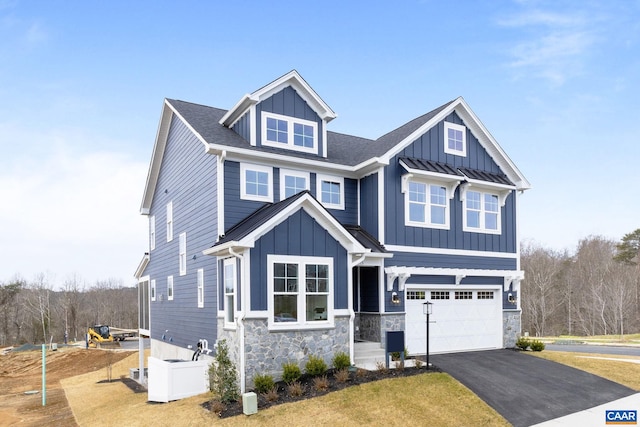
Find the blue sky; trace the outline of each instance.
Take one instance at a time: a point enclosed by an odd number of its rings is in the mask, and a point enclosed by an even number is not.
[[[283,1],[193,2],[0,1],[0,283],[18,274],[29,280],[43,272],[53,284],[60,284],[74,274],[89,283],[111,279],[133,285],[132,275],[147,246],[147,222],[138,212],[163,100],[168,97],[229,109],[243,96],[295,68],[338,115],[329,129],[373,139],[456,97],[462,96],[534,187],[521,196],[520,236],[557,250],[573,250],[581,238],[596,234],[617,240],[640,226],[638,109],[640,68],[640,1],[431,1],[303,2]]]

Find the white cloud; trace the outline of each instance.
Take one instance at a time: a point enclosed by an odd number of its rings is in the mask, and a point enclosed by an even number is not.
[[[146,163],[134,160],[123,154],[102,150],[78,153],[73,144],[63,142],[59,135],[43,135],[42,140],[50,143],[39,145],[42,153],[36,157],[18,157],[0,170],[0,222],[3,232],[0,256],[3,261],[0,267],[0,281],[6,281],[17,273],[29,279],[39,272],[50,272],[59,281],[74,272],[92,282],[115,277],[130,285],[133,272],[146,247],[146,221],[138,213],[147,167]]]

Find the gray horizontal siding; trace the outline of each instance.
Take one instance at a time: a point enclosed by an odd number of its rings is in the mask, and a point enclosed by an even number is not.
[[[156,248],[150,254],[150,261],[147,271],[151,279],[156,279],[157,299],[151,303],[151,337],[166,342],[182,347],[195,346],[199,339],[206,339],[211,343],[215,343],[217,327],[217,268],[215,258],[202,255],[203,250],[212,246],[217,236],[216,223],[216,157],[205,153],[201,143],[180,120],[174,117],[170,129],[156,189],[150,212],[156,219]],[[179,276],[179,234],[187,232],[187,275]],[[166,204],[173,201],[174,237],[171,242],[166,242]],[[204,268],[205,296],[204,308],[197,308],[197,271]],[[174,301],[167,300],[167,278],[171,274],[174,278]]]

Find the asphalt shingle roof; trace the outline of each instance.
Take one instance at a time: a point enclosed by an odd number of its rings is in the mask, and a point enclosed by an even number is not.
[[[260,152],[266,152],[284,154],[290,156],[349,166],[354,166],[367,160],[384,154],[413,132],[426,123],[454,101],[449,102],[426,114],[414,119],[407,123],[375,140],[329,131],[327,133],[327,159],[311,154],[301,153],[289,150],[270,147],[258,147],[252,146],[234,131],[220,124],[220,120],[228,111],[220,109],[173,99],[166,99],[186,121],[204,138],[207,143],[240,148]]]

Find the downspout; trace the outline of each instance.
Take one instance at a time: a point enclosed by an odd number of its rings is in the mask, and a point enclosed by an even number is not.
[[[246,390],[246,376],[245,367],[246,363],[245,356],[245,333],[244,329],[245,310],[246,306],[245,303],[246,293],[243,288],[242,295],[241,310],[237,318],[238,323],[239,339],[240,377],[240,389],[241,394],[244,394]],[[236,258],[240,260],[240,283],[244,283],[243,279],[244,277],[244,270],[243,255],[234,252],[233,248],[229,248],[229,253]]]
[[[355,363],[354,346],[354,328],[355,316],[353,296],[353,289],[354,285],[353,280],[353,270],[365,260],[365,253],[353,254],[359,256],[359,260],[352,262],[350,271],[349,280],[351,284],[348,294],[348,302],[350,318],[349,321],[350,325],[349,330],[349,354],[352,365]]]

